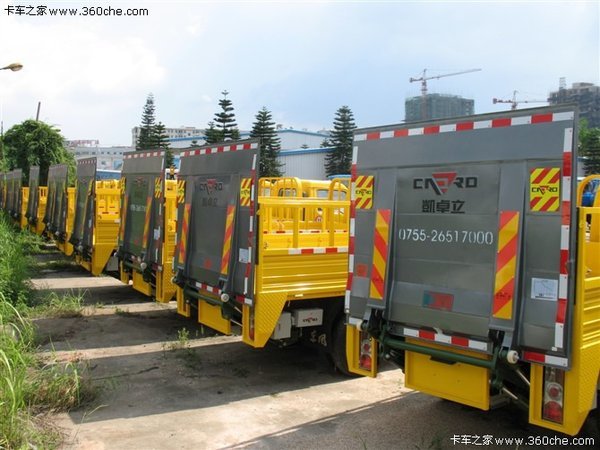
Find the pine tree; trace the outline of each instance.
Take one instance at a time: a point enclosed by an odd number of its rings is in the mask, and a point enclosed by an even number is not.
[[[334,127],[329,140],[333,149],[326,157],[325,166],[327,176],[342,174],[349,174],[351,169],[352,151],[353,135],[353,131],[356,127],[352,112],[348,106],[343,106],[337,110],[334,120]]]
[[[209,145],[214,144],[223,140],[220,131],[215,127],[215,123],[211,120],[208,124],[208,128],[206,128],[204,133],[205,135],[205,143]]]
[[[580,154],[584,157],[583,161],[585,174],[588,175],[600,173],[600,128],[589,128],[586,120],[582,119],[580,124],[579,137],[579,146]]]
[[[322,142],[320,146],[322,148],[327,148],[332,146],[332,145],[328,138],[325,138]]]
[[[272,120],[271,112],[264,106],[256,115],[256,120],[250,133],[251,138],[260,138],[260,152],[259,177],[279,177],[282,175],[281,168],[282,165],[278,158],[281,145],[275,128],[275,124]]]
[[[171,167],[174,161],[173,154],[170,148],[169,138],[166,132],[166,128],[162,122],[160,122],[154,127],[153,132],[154,148],[164,150],[166,153],[166,163],[167,167]]]
[[[154,98],[151,92],[147,97],[142,116],[140,131],[136,145],[136,150],[146,150],[154,148],[155,140],[155,111]]]
[[[219,101],[219,105],[221,108],[221,112],[216,113],[214,118],[215,126],[219,133],[220,141],[231,139],[235,140],[239,139],[240,135],[235,118],[234,109],[231,100],[227,99],[229,92],[225,90],[222,92],[223,98]]]

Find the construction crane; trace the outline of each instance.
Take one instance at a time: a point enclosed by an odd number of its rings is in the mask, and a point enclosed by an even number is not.
[[[476,69],[472,69],[451,73],[434,76],[427,76],[426,73],[427,69],[423,70],[421,77],[417,78],[410,77],[409,82],[416,82],[421,81],[421,94],[426,97],[427,93],[427,80],[436,79],[463,74],[480,71],[483,69],[477,68]]]
[[[483,69],[478,68],[474,69],[470,69],[457,72],[450,73],[433,76],[427,76],[426,71],[428,69],[424,69],[421,76],[417,78],[412,76],[409,80],[409,82],[421,82],[422,108],[421,119],[426,119],[426,97],[428,92],[427,87],[427,80],[438,79],[440,78],[458,75],[474,72],[480,71]]]
[[[504,103],[510,103],[511,105],[511,110],[516,110],[519,103],[547,103],[547,100],[517,100],[516,96],[518,92],[517,90],[513,91],[513,95],[511,100],[497,99],[499,98],[493,98],[493,104]]]

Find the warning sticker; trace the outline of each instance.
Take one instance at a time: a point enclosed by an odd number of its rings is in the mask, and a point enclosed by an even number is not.
[[[160,177],[156,177],[155,180],[155,185],[154,194],[155,198],[160,198],[162,194],[162,181]]]
[[[373,204],[373,192],[374,176],[357,176],[355,184],[355,207],[358,209],[370,209]]]
[[[250,206],[251,202],[251,198],[252,178],[242,178],[240,186],[240,206]]]
[[[557,301],[558,297],[558,280],[550,279],[532,278],[531,293],[531,298],[538,300]]]
[[[530,210],[537,212],[555,212],[559,210],[560,202],[560,168],[537,168],[531,170],[530,179]]]
[[[184,203],[185,199],[185,180],[178,180],[177,183],[177,203],[179,204]]]

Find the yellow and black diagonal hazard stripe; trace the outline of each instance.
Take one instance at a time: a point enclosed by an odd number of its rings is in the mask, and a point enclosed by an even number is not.
[[[561,177],[560,168],[537,168],[531,170],[530,177],[530,210],[536,212],[555,212],[559,210],[560,204],[560,179]]]

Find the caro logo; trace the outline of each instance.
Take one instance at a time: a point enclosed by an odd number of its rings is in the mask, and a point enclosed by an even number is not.
[[[462,176],[458,176],[456,172],[439,172],[437,173],[433,173],[431,177],[415,178],[413,180],[413,189],[433,189],[437,195],[442,195],[446,193],[452,185],[460,189],[465,189],[476,188],[478,185],[478,178],[473,176],[464,177]]]
[[[200,191],[204,191],[209,195],[216,191],[222,191],[223,189],[223,183],[218,181],[215,179],[208,179],[204,182],[199,182],[199,187]]]
[[[538,193],[542,195],[546,194],[546,192],[553,194],[558,194],[559,190],[558,186],[554,185],[553,186],[549,185],[537,185],[539,186],[534,186],[531,188],[531,192],[534,193]]]

